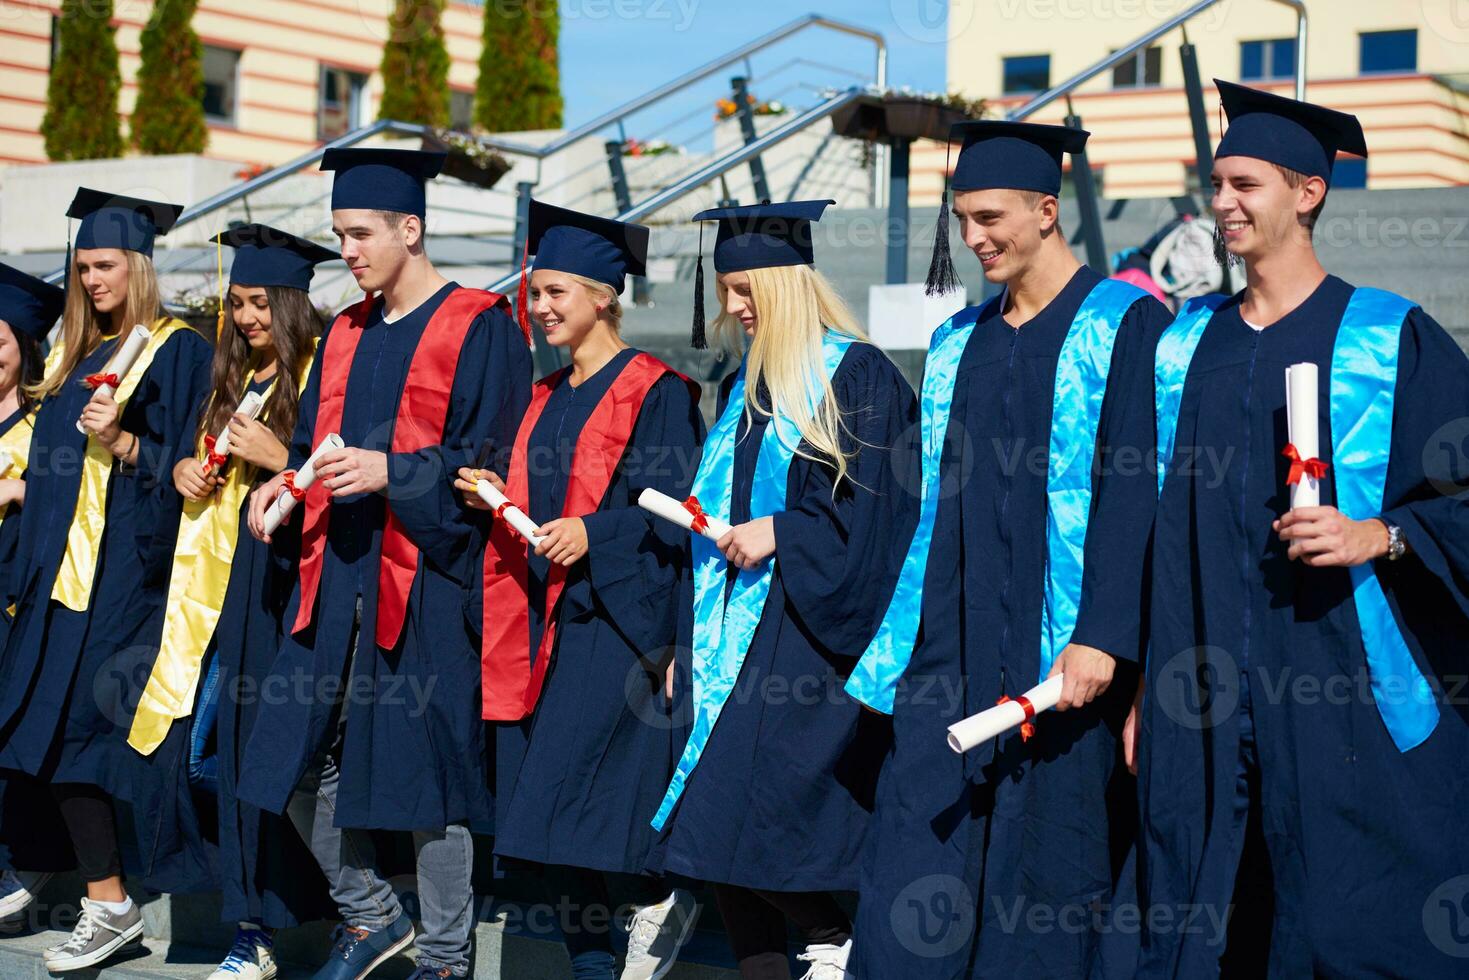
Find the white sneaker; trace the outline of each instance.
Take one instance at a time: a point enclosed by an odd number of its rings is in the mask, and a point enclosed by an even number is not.
[[[659,903],[638,908],[628,922],[629,940],[621,980],[661,980],[673,967],[680,951],[692,934],[701,909],[691,893],[682,889],[674,889],[668,898]]]
[[[139,939],[144,929],[140,907],[134,902],[124,913],[113,913],[83,897],[81,901],[81,913],[74,929],[67,939],[46,949],[43,960],[49,972],[63,972],[96,966]]]
[[[277,966],[273,956],[273,937],[254,923],[240,923],[232,946],[227,956],[217,969],[209,976],[208,980],[269,980],[277,975]]]
[[[846,973],[846,965],[852,946],[850,937],[843,945],[815,944],[807,946],[805,952],[796,956],[799,961],[812,963],[810,969],[803,975],[802,980],[844,980]]]
[[[0,872],[0,918],[5,918],[21,913],[35,901],[37,895],[51,877],[50,873],[37,873],[17,872],[7,869]]]

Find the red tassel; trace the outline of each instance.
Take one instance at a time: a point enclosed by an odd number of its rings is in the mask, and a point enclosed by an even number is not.
[[[528,278],[526,270],[528,259],[528,239],[523,252],[520,277],[517,289],[517,319],[528,345],[532,343],[532,337],[528,311]]]

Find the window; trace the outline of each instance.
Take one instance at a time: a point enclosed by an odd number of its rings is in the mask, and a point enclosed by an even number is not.
[[[475,93],[471,91],[450,90],[450,125],[456,131],[467,132],[472,129],[474,121],[474,113]]]
[[[1367,184],[1367,159],[1358,157],[1338,157],[1334,163],[1331,176],[1330,185],[1332,189],[1343,188],[1365,188]]]
[[[48,68],[54,68],[60,52],[59,16],[53,15],[51,19],[51,31],[50,35]]]
[[[1294,79],[1295,74],[1296,52],[1296,38],[1281,38],[1266,40],[1242,41],[1240,47],[1240,69],[1239,76],[1241,81],[1265,81]]]
[[[320,87],[318,137],[323,140],[336,139],[362,126],[364,91],[367,80],[366,76],[349,70],[323,65],[321,70]]]
[[[1028,55],[1003,58],[1003,67],[1002,92],[1008,94],[1042,91],[1050,87],[1050,55]]]
[[[206,119],[211,122],[232,125],[236,123],[236,103],[240,51],[206,45],[203,50],[203,66],[204,84],[203,105]]]
[[[1155,46],[1147,49],[1115,65],[1112,71],[1113,89],[1123,89],[1153,87],[1161,85],[1161,48]]]
[[[1417,71],[1416,30],[1398,30],[1396,31],[1366,32],[1360,34],[1359,69],[1361,74],[1400,72],[1413,72]]]

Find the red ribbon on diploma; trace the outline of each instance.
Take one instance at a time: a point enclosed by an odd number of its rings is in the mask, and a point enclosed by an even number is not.
[[[298,501],[302,500],[306,496],[307,490],[297,487],[295,481],[297,471],[291,470],[284,471],[284,487],[290,493],[292,497]]]
[[[1025,720],[1020,727],[1023,742],[1027,741],[1035,735],[1036,730],[1033,721],[1036,715],[1035,709],[1031,701],[1023,695],[1012,698],[1007,695],[1003,695],[996,701],[997,705],[1013,701],[1022,707]]]
[[[502,521],[506,521],[505,515],[505,511],[514,505],[508,500],[496,507],[493,513],[494,517]]]
[[[83,383],[94,391],[103,386],[109,386],[115,388],[119,385],[120,381],[119,376],[114,373],[95,373],[84,377]]]
[[[690,495],[683,503],[684,508],[692,517],[692,530],[702,534],[708,527],[708,519],[696,496]]]
[[[1287,478],[1287,484],[1292,485],[1298,484],[1304,476],[1308,475],[1319,481],[1325,474],[1329,468],[1329,464],[1315,457],[1303,459],[1294,444],[1288,443],[1282,451],[1282,455],[1292,461]]]
[[[204,470],[206,474],[223,466],[229,457],[225,454],[215,453],[216,437],[212,435],[205,435],[204,440],[206,451],[206,459],[204,463]]]

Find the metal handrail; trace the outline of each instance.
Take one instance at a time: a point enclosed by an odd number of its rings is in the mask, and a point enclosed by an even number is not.
[[[1008,114],[1007,119],[1015,121],[1024,119],[1098,75],[1122,62],[1197,15],[1223,1],[1221,0],[1202,0],[1157,26],[1138,38],[1087,68],[1034,97]],[[1297,11],[1297,33],[1296,98],[1304,101],[1305,89],[1307,15],[1303,0],[1273,0]]]
[[[615,220],[626,222],[636,221],[664,207],[809,127],[864,95],[866,90],[855,86],[833,95],[752,141],[702,167],[629,209],[615,216]],[[516,270],[489,286],[490,291],[504,293],[518,282],[521,272]]]

